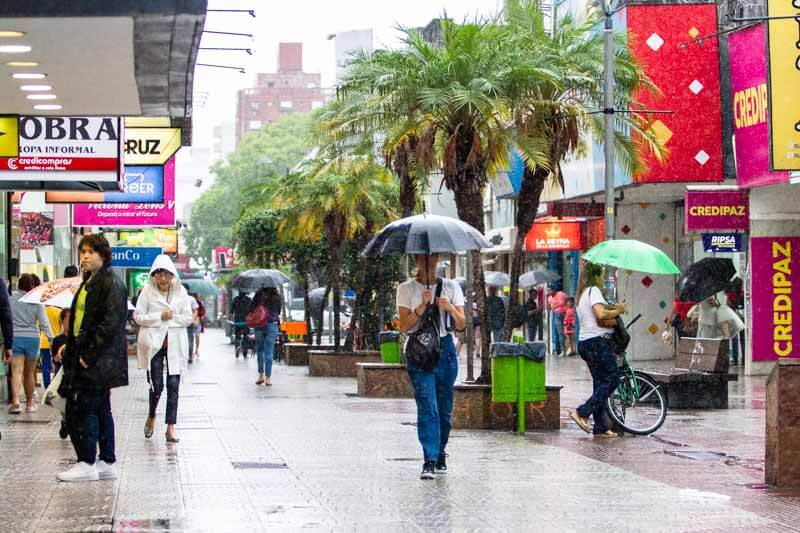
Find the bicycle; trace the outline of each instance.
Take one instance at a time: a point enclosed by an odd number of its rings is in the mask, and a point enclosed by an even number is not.
[[[627,362],[626,353],[617,355],[622,358],[619,365],[620,377],[620,383],[607,401],[606,410],[612,421],[627,432],[637,435],[648,435],[658,430],[665,421],[667,413],[667,400],[660,384],[651,377],[643,373],[638,372]],[[638,315],[625,328],[627,329],[642,316]]]

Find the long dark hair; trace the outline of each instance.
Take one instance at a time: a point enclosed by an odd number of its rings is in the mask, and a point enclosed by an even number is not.
[[[267,288],[262,288],[258,290],[254,296],[252,303],[252,307],[255,307],[259,305],[263,306],[269,310],[279,310],[281,306],[281,298],[276,288],[271,287]]]

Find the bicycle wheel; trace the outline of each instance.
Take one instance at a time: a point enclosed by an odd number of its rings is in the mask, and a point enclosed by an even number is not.
[[[607,411],[610,418],[629,433],[640,435],[648,435],[659,429],[665,420],[667,412],[667,403],[662,388],[650,377],[639,373],[622,372],[620,384],[608,400],[607,405]]]

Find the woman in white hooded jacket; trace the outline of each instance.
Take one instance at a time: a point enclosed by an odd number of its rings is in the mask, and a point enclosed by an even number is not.
[[[139,296],[133,318],[140,327],[137,344],[137,351],[139,368],[148,370],[148,380],[150,384],[149,399],[149,412],[144,431],[146,439],[152,437],[156,410],[164,387],[163,372],[166,363],[167,378],[166,437],[167,442],[178,442],[174,427],[176,422],[181,369],[183,362],[188,356],[189,347],[186,329],[192,322],[193,314],[188,294],[180,282],[177,270],[169,256],[161,254],[155,259],[150,270],[150,280],[143,288]]]

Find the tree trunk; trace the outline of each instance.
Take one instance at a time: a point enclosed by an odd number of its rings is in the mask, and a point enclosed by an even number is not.
[[[312,330],[311,325],[310,302],[309,296],[308,294],[309,290],[308,269],[304,263],[298,263],[297,266],[298,273],[301,279],[301,290],[303,294],[304,306],[304,318],[307,328],[307,333],[305,339],[306,344],[310,346],[313,344]]]
[[[506,310],[506,318],[503,333],[503,340],[507,342],[511,340],[512,329],[511,324],[511,318],[514,306],[518,299],[519,278],[522,268],[525,250],[524,249],[525,238],[535,221],[542,191],[549,173],[545,169],[539,168],[534,172],[526,167],[524,173],[519,196],[516,218],[517,233],[511,260],[512,269],[511,274],[511,282],[509,296],[509,304]]]
[[[411,156],[415,152],[418,141],[415,136],[410,136],[406,142],[400,144],[396,150],[392,162],[392,166],[399,183],[400,201],[402,209],[402,219],[413,215],[416,207],[417,193],[417,183],[415,178],[412,174],[411,161]]]
[[[356,294],[356,299],[353,306],[353,311],[351,316],[350,327],[347,334],[344,347],[345,351],[352,351],[355,340],[355,333],[356,329],[361,329],[364,322],[363,316],[367,310],[365,306],[367,299],[367,293],[373,289],[367,286],[367,277],[369,266],[366,259],[362,258],[359,262],[360,266],[360,278],[359,287]]]

